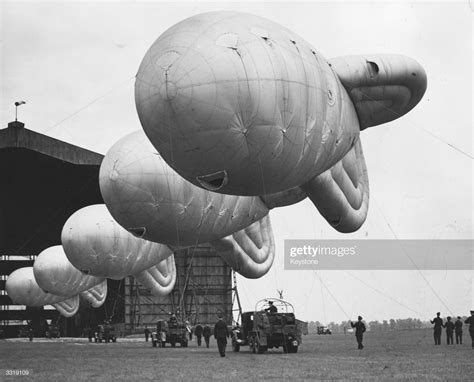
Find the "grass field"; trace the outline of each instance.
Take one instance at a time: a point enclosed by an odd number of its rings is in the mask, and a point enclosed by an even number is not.
[[[469,334],[465,332],[464,344],[446,346],[444,332],[441,346],[433,346],[432,330],[415,330],[384,333],[366,333],[364,340],[365,349],[358,351],[353,334],[325,336],[311,335],[302,337],[304,342],[297,354],[285,354],[278,348],[261,355],[250,353],[247,347],[243,347],[240,353],[232,353],[229,343],[226,358],[221,358],[218,353],[216,343],[212,338],[210,349],[198,348],[194,340],[188,348],[153,348],[142,339],[118,339],[117,343],[89,343],[82,339],[45,340],[37,339],[31,343],[26,340],[0,340],[0,368],[2,372],[1,380],[31,379],[48,381],[55,380],[207,380],[254,380],[258,379],[293,380],[428,380],[474,380],[474,352],[471,348]],[[5,377],[5,370],[14,369],[30,369],[30,377]]]

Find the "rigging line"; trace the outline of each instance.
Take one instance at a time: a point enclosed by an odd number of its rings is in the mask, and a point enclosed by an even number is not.
[[[48,128],[42,132],[43,134],[56,127],[65,121],[74,116],[78,114],[90,106],[108,95],[114,91],[118,89],[129,82],[129,81],[135,77],[135,75],[128,78],[124,81],[120,83],[117,85],[115,85],[105,93],[99,96],[88,103],[87,104],[76,111],[70,114],[58,122]]]
[[[423,274],[409,254],[405,251],[404,247],[400,244],[400,247],[405,255],[405,256],[409,258],[414,267],[418,272],[421,276],[432,292],[447,310],[454,316],[453,312],[452,312],[443,300],[437,293]],[[375,199],[376,198],[372,198],[377,206],[384,219],[386,223],[396,240],[400,243],[400,240],[393,229],[384,213],[383,212],[380,206]]]
[[[321,286],[322,284],[336,303],[342,312],[344,313],[348,320],[350,320],[350,316],[347,313],[342,307],[341,305],[329,289],[325,284],[322,279],[320,275],[315,271],[314,272],[319,279],[321,284]]]
[[[433,137],[446,144],[460,153],[466,156],[471,159],[474,159],[474,157],[468,153],[464,151],[450,143],[444,140],[440,137],[426,129],[413,124],[413,126],[418,127],[416,128],[420,129]]]
[[[241,289],[245,298],[247,302],[248,306],[252,307],[255,305],[253,304],[252,304],[250,299],[248,297],[246,291],[245,283],[244,282],[240,282],[239,284],[241,287]]]
[[[190,276],[193,264],[193,262],[195,254],[195,250],[193,248],[191,258],[188,264],[187,270],[185,276],[184,284],[183,287],[183,291],[180,297],[179,301],[179,305],[183,304],[183,308],[184,306],[184,296],[188,287],[188,281],[189,281],[191,276]]]
[[[324,321],[326,324],[327,320],[326,312],[325,308],[324,295],[322,287],[322,285],[320,282],[320,289],[322,305],[323,311],[323,315]]]
[[[422,127],[419,126],[408,120],[406,122],[411,125],[423,131],[442,142],[446,144],[460,153],[466,156],[471,159],[474,159],[474,157],[468,153],[457,147],[453,144],[448,142],[442,138],[431,132]],[[384,104],[377,100],[371,97],[367,94],[359,89],[356,89],[367,98],[379,105],[382,108],[392,113],[393,114],[398,118],[402,117],[404,114],[397,113],[396,111],[384,105]],[[353,89],[355,88],[350,88]]]
[[[414,313],[416,313],[419,317],[423,316],[417,311],[400,302],[394,298],[387,294],[381,291],[369,284],[364,281],[351,273],[347,271],[344,272],[348,274],[366,286],[385,297],[391,300],[401,306],[409,310]]]

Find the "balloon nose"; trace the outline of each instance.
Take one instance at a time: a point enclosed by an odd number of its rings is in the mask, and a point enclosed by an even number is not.
[[[204,188],[210,191],[217,191],[224,187],[228,182],[228,176],[227,171],[224,170],[205,175],[199,176],[196,178],[200,185]]]

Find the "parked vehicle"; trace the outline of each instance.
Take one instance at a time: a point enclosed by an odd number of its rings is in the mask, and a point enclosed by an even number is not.
[[[48,326],[45,332],[45,337],[48,338],[59,338],[60,336],[60,331],[58,326],[56,325],[48,325]]]
[[[104,323],[103,325],[98,325],[97,330],[97,332],[95,332],[95,342],[99,342],[100,343],[103,341],[107,343],[110,342],[116,342],[117,339],[115,333],[115,328],[112,324],[108,323]]]
[[[331,335],[332,333],[332,331],[326,326],[318,326],[317,329],[317,334],[320,335]]]
[[[284,300],[274,299],[264,299],[257,303],[254,311],[242,313],[242,324],[233,328],[232,333],[232,347],[235,352],[239,351],[241,346],[248,346],[253,353],[262,353],[271,348],[282,348],[285,353],[296,353],[300,342],[296,319],[294,313],[294,309],[292,305]]]
[[[171,317],[169,321],[163,320],[158,321],[156,331],[152,331],[151,337],[152,347],[165,347],[167,342],[174,348],[178,342],[182,347],[187,347],[189,342],[190,334],[190,329],[185,322],[178,321],[176,317]]]

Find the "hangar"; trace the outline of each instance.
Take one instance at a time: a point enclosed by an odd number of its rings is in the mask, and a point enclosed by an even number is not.
[[[15,121],[9,123],[7,128],[0,130],[0,174],[3,180],[0,189],[0,322],[5,336],[15,336],[20,328],[28,321],[39,336],[44,328],[45,320],[59,320],[59,313],[49,308],[30,308],[14,304],[6,294],[5,285],[8,275],[16,269],[32,265],[36,256],[47,247],[60,244],[62,226],[72,213],[87,205],[103,203],[98,182],[98,174],[103,155],[56,139],[25,128],[24,122]],[[63,335],[81,335],[84,328],[109,318],[124,332],[132,332],[154,324],[156,320],[164,318],[172,311],[178,311],[186,318],[202,322],[214,322],[216,312],[222,312],[231,320],[232,306],[231,271],[218,255],[205,245],[175,253],[177,267],[177,280],[175,289],[169,296],[158,298],[152,295],[131,277],[120,281],[108,280],[108,297],[102,308],[94,309],[81,301],[80,311],[73,317],[68,319],[61,317],[59,321]]]

